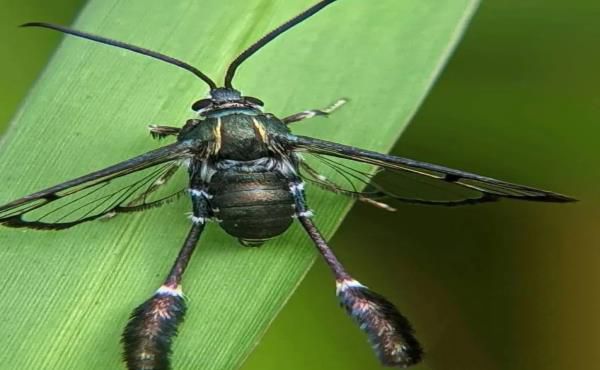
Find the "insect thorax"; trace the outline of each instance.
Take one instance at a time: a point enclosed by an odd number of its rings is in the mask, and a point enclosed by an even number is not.
[[[212,138],[215,144],[211,156],[207,159],[196,161],[191,180],[192,187],[207,186],[206,192],[211,196],[209,202],[214,216],[225,231],[246,244],[257,245],[284,232],[292,223],[294,212],[294,201],[290,192],[290,183],[297,179],[297,160],[293,155],[283,156],[274,152],[269,143],[269,134],[278,134],[290,132],[280,120],[270,115],[252,115],[235,113],[205,119],[192,130],[183,134],[188,138],[194,134]]]

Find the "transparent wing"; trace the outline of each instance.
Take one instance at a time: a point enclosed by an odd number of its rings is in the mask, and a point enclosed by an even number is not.
[[[310,184],[315,185],[325,190],[351,197],[378,207],[391,211],[395,211],[396,202],[426,205],[446,206],[448,207],[482,203],[495,201],[499,199],[480,192],[435,180],[415,174],[393,171],[383,168],[342,159],[329,157],[323,155],[309,154],[303,156],[303,161],[300,165],[300,174],[303,179]],[[322,175],[326,172],[327,176]]]
[[[182,189],[169,192],[159,188],[160,184],[170,179],[175,175],[180,162],[190,156],[190,146],[185,143],[175,143],[149,152],[109,167],[37,192],[0,206],[0,224],[11,227],[27,227],[39,229],[63,229],[107,215],[118,213],[137,211],[160,205],[175,199],[182,194]]]
[[[431,205],[454,206],[489,202],[504,198],[548,202],[567,202],[575,200],[560,194],[453,169],[400,157],[388,155],[303,136],[286,135],[273,138],[278,144],[290,150],[308,153],[306,157],[310,160],[311,155],[327,167],[333,170],[335,179],[323,179],[318,173],[306,174],[312,172],[303,165],[305,177],[311,182],[326,189],[376,202],[380,199],[389,198],[402,202]],[[377,167],[375,178],[372,165]]]

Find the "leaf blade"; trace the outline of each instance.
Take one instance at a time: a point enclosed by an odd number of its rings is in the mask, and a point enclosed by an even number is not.
[[[373,6],[357,1],[340,2],[267,47],[239,70],[236,85],[243,91],[264,99],[278,116],[324,105],[341,96],[354,97],[350,105],[329,119],[300,123],[295,131],[387,152],[415,111],[455,43],[476,2],[466,0],[445,5],[387,0]],[[2,323],[2,331],[13,333],[10,342],[0,338],[0,344],[12,348],[0,357],[14,368],[118,368],[120,348],[118,339],[130,310],[152,293],[171,264],[188,227],[183,214],[190,206],[184,201],[170,208],[79,227],[73,231],[53,234],[2,230],[0,260],[7,273],[3,285],[7,294],[20,297],[9,305],[10,311],[23,313],[16,322]],[[206,92],[191,76],[158,63],[79,40],[66,39],[17,116],[3,144],[0,181],[11,185],[1,190],[3,200],[94,170],[155,147],[146,137],[145,123],[182,122],[188,115],[182,108]],[[174,368],[235,369],[249,353],[311,265],[315,254],[297,226],[283,237],[258,250],[240,248],[231,237],[214,227],[205,235],[185,277],[184,287],[190,299],[188,316],[175,346]],[[199,4],[186,0],[166,11],[162,2],[91,2],[75,24],[77,28],[149,47],[195,63],[214,79],[223,74],[225,63],[258,36],[303,9],[297,5],[256,1]],[[331,236],[351,202],[316,192],[310,199],[324,233]],[[236,14],[249,14],[233,27],[218,19],[235,19]],[[213,14],[214,22],[197,23],[197,14]],[[404,98],[404,105],[394,105],[397,96]],[[27,166],[13,166],[26,158]],[[19,286],[9,284],[17,275]],[[361,50],[351,50],[358,40]],[[164,19],[178,19],[176,26]],[[330,60],[345,64],[338,68]],[[372,120],[380,132],[374,133]],[[404,22],[403,15],[414,15]],[[371,25],[376,16],[380,23]]]

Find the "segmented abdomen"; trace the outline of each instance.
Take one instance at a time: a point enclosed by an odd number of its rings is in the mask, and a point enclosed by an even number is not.
[[[210,182],[209,193],[213,196],[211,202],[216,218],[221,220],[220,225],[227,233],[250,244],[259,244],[263,241],[279,235],[285,231],[290,226],[294,212],[294,201],[289,189],[289,181],[277,172],[240,172],[233,170],[216,172]]]

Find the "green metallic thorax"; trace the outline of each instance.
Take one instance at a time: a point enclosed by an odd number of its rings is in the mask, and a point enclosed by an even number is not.
[[[268,134],[286,134],[290,132],[286,125],[271,114],[225,113],[216,113],[207,117],[191,127],[184,127],[179,136],[179,140],[199,140],[205,142],[217,142],[217,148],[213,154],[215,158],[244,161],[248,161],[269,156],[270,152],[265,141]]]

